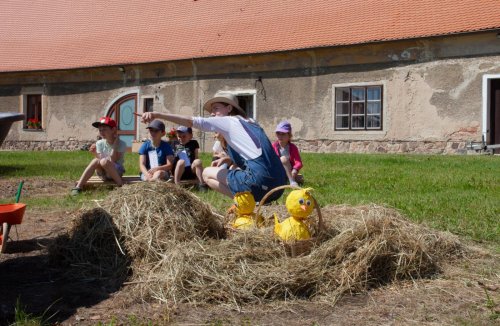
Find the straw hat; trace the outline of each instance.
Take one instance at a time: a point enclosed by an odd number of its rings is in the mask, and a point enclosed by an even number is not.
[[[219,103],[217,102],[228,104],[232,106],[233,108],[237,110],[238,114],[246,118],[246,114],[244,110],[239,106],[237,97],[233,94],[226,92],[221,91],[216,93],[213,98],[209,100],[205,103],[203,107],[207,112],[211,113],[211,107],[213,103]]]

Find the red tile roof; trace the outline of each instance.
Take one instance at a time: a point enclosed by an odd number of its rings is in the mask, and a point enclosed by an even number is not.
[[[500,28],[500,0],[284,0],[62,0],[1,0],[0,5],[0,72],[62,69],[177,60],[195,58],[281,51],[296,49],[354,44],[488,30]]]

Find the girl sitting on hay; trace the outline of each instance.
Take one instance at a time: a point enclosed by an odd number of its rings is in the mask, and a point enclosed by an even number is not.
[[[212,115],[208,118],[200,117],[194,117],[156,112],[147,112],[142,114],[142,121],[146,123],[158,118],[164,119],[182,125],[199,129],[206,132],[219,132],[227,143],[227,150],[229,157],[223,157],[212,162],[212,166],[204,169],[203,178],[209,187],[232,198],[238,192],[251,191],[256,201],[260,201],[267,192],[274,188],[287,184],[287,176],[279,157],[275,153],[270,141],[263,130],[254,120],[247,118],[245,111],[239,106],[236,96],[225,92],[219,92],[204,104],[204,109]],[[225,164],[236,164],[240,169],[230,170],[220,167]],[[276,200],[282,195],[283,189],[272,194],[268,200]]]

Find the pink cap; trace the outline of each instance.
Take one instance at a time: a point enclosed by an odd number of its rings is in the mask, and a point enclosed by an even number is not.
[[[277,132],[288,133],[292,131],[291,124],[287,121],[281,121],[277,126],[275,132]]]

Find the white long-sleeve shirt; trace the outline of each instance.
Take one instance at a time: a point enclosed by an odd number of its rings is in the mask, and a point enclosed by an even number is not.
[[[240,122],[241,117],[233,116],[227,116],[223,117],[208,117],[210,118],[196,117],[192,117],[193,127],[206,132],[219,132],[224,138],[229,146],[241,155],[243,159],[248,160],[254,159],[262,155],[262,149],[260,144],[256,144]]]

